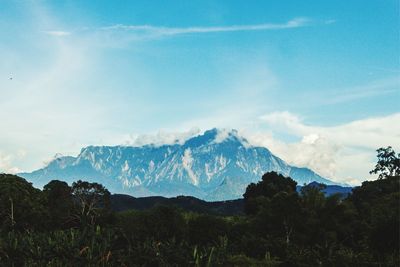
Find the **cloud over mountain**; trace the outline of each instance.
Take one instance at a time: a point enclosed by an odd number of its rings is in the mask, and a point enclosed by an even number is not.
[[[276,134],[285,133],[300,139],[300,141],[294,142],[285,142],[275,138],[271,133],[266,133],[260,132],[249,135],[248,139],[254,144],[268,147],[275,153],[288,162],[300,166],[307,166],[330,178],[340,181],[355,184],[359,184],[361,180],[370,179],[368,171],[372,169],[375,163],[375,149],[380,147],[393,146],[395,150],[399,151],[400,147],[399,143],[400,137],[400,112],[386,116],[363,119],[354,121],[340,125],[324,127],[305,124],[299,116],[289,112],[276,112],[261,116],[261,121],[267,125]],[[362,177],[358,176],[361,172],[365,174]]]

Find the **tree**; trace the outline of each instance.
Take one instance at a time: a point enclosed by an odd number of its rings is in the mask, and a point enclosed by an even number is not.
[[[33,187],[31,183],[20,177],[8,174],[0,174],[0,225],[2,229],[17,230],[21,230],[39,228],[45,225],[46,217],[45,211],[41,197],[41,191]]]
[[[261,206],[265,201],[262,199],[271,199],[278,193],[285,192],[289,194],[296,192],[296,187],[297,183],[289,177],[285,177],[282,175],[275,172],[268,172],[263,175],[261,181],[256,184],[252,183],[246,188],[246,191],[243,196],[245,203],[245,210],[246,214],[256,214]]]
[[[361,227],[357,227],[356,234],[361,237],[362,242],[367,243],[372,253],[379,257],[379,261],[385,261],[384,258],[393,255],[398,255],[400,239],[399,224],[400,226],[400,154],[396,155],[395,151],[390,146],[386,148],[378,148],[378,161],[374,169],[369,173],[379,174],[379,179],[374,181],[364,181],[361,186],[353,188],[352,194],[348,198],[354,205],[358,212]]]
[[[188,234],[190,243],[194,245],[200,245],[204,246],[208,244],[213,244],[217,243],[219,238],[223,236],[228,230],[228,225],[223,219],[215,216],[204,214],[203,215],[195,216],[191,217],[188,222]]]
[[[68,226],[71,219],[71,214],[73,206],[72,190],[66,182],[55,180],[51,180],[48,184],[44,186],[43,191],[44,196],[46,200],[46,205],[49,213],[50,219],[50,223],[52,228],[58,228]]]
[[[147,228],[151,229],[151,233],[157,240],[161,241],[165,241],[169,239],[176,238],[177,240],[181,240],[184,234],[185,228],[185,223],[184,219],[182,215],[176,208],[167,206],[160,205],[151,209],[146,219]]]
[[[101,217],[107,216],[111,212],[110,205],[110,193],[103,185],[96,183],[91,183],[84,181],[79,180],[79,181],[72,183],[72,194],[74,198],[75,210],[73,216],[82,226],[91,225],[95,225],[96,221]]]
[[[302,220],[301,215],[302,210],[300,204],[300,200],[297,193],[292,193],[288,194],[287,192],[280,192],[274,196],[271,202],[272,219],[275,224],[274,230],[283,234],[286,246],[289,246],[293,234],[296,227],[300,224]]]
[[[395,151],[393,150],[391,146],[386,147],[388,148],[381,148],[377,149],[378,156],[378,161],[374,169],[370,171],[370,174],[379,174],[379,179],[381,179],[385,178],[389,176],[400,176],[400,153],[396,155]]]
[[[316,211],[322,209],[325,203],[325,196],[322,190],[326,189],[326,185],[317,183],[311,183],[308,185],[306,185],[302,187],[300,191],[302,200],[305,207],[309,209],[316,210]]]

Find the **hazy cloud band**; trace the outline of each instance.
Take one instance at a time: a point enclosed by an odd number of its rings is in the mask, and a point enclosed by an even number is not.
[[[103,30],[112,30],[129,31],[141,33],[150,33],[158,35],[172,35],[189,34],[204,33],[227,32],[250,31],[274,30],[295,28],[304,27],[310,24],[310,20],[306,18],[296,18],[281,24],[265,23],[266,24],[245,25],[219,26],[203,27],[169,27],[146,25],[129,25],[119,24],[111,26],[100,28]]]

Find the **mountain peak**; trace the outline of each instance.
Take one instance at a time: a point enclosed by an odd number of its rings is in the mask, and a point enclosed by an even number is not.
[[[191,138],[186,141],[184,145],[190,147],[196,147],[204,145],[218,144],[227,141],[235,142],[241,145],[246,145],[247,147],[248,143],[247,140],[239,135],[238,131],[234,129],[223,129],[213,128],[209,130],[206,130],[204,133],[197,136]]]

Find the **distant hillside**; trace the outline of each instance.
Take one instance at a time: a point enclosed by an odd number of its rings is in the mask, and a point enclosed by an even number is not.
[[[325,188],[321,191],[327,196],[329,196],[335,194],[341,194],[343,198],[348,196],[352,191],[353,187],[344,186],[334,185],[326,185],[325,184]],[[321,185],[324,186],[324,184],[319,183],[315,182],[313,182],[307,185],[311,186],[317,186]],[[299,193],[302,187],[302,186],[298,185],[297,188],[297,190]]]
[[[243,199],[214,202],[207,202],[193,197],[185,196],[180,196],[172,198],[158,197],[149,197],[135,198],[129,195],[117,194],[111,195],[111,201],[112,209],[116,211],[123,211],[132,209],[139,210],[146,210],[158,205],[174,206],[181,209],[188,211],[218,215],[223,215],[227,216],[232,215],[238,215],[243,214]]]
[[[188,196],[180,196],[171,198],[159,197],[161,196],[153,197],[148,197],[136,198],[128,195],[120,194],[115,194],[111,196],[111,201],[112,209],[116,211],[123,211],[132,209],[137,210],[145,210],[150,209],[158,205],[174,206],[184,210],[193,212],[227,216],[234,215],[242,215],[243,213],[244,202],[242,198],[234,200],[223,201],[209,202]],[[333,185],[334,186],[328,185],[323,191],[327,197],[334,194],[340,194],[344,197],[351,193],[352,187],[344,187]],[[297,191],[300,191],[301,186],[297,186]],[[315,183],[310,183],[313,185],[318,185]]]
[[[266,148],[252,146],[234,130],[228,131],[213,129],[189,139],[183,144],[165,145],[161,146],[147,145],[138,147],[128,146],[90,146],[82,149],[81,153],[76,157],[57,157],[44,168],[30,173],[24,173],[18,174],[29,180],[36,186],[41,187],[53,179],[63,180],[70,183],[79,179],[101,183],[114,193],[128,194],[136,197],[155,196],[175,197],[181,195],[186,195],[210,201],[225,200],[241,198],[248,184],[259,181],[263,174],[270,171],[275,171],[292,178],[300,185],[307,184],[314,181],[330,185],[337,184],[322,177],[311,170],[306,168],[293,167],[274,155]]]

